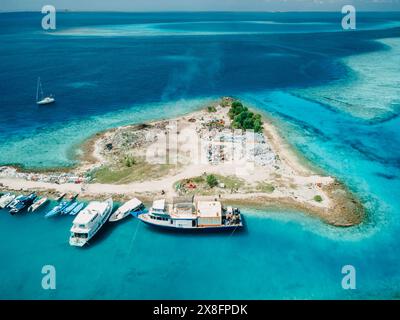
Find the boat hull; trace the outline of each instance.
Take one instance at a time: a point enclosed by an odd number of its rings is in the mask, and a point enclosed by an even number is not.
[[[240,224],[236,225],[228,225],[212,226],[208,226],[198,227],[200,226],[192,227],[180,227],[172,225],[164,224],[160,224],[152,222],[152,220],[148,219],[146,219],[144,215],[141,215],[137,217],[148,226],[154,227],[160,230],[164,230],[178,232],[222,232],[226,231],[227,232],[242,229],[243,227],[243,223],[241,222]]]
[[[125,210],[124,206],[121,207],[114,212],[111,216],[109,220],[111,222],[117,222],[122,220],[131,215],[135,217],[137,217],[137,216],[145,211],[145,209],[144,205],[140,201],[135,198],[135,199],[132,200],[138,200],[136,201],[140,203],[135,207],[131,208],[126,208]]]
[[[48,200],[47,198],[43,198],[43,199],[38,200],[40,201],[35,202],[28,208],[28,212],[34,212],[40,208],[45,204],[46,204]]]
[[[53,98],[46,98],[42,100],[37,102],[37,105],[47,105],[55,103],[55,99]]]

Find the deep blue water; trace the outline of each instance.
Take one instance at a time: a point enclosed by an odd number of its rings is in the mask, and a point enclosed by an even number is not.
[[[368,119],[354,116],[350,108],[364,108],[356,105],[362,98],[379,99],[379,94],[397,87],[383,84],[386,76],[375,59],[366,66],[357,59],[381,52],[394,58],[385,60],[397,65],[400,13],[358,14],[358,31],[346,32],[340,29],[341,15],[336,13],[173,13],[163,14],[79,13],[57,14],[57,31],[49,34],[40,29],[40,13],[0,14],[0,164],[16,163],[29,167],[47,167],[74,164],[73,150],[83,139],[100,130],[118,125],[181,114],[198,108],[208,99],[224,95],[237,96],[272,117],[288,141],[316,166],[346,183],[368,209],[368,220],[360,226],[347,229],[334,228],[299,213],[244,210],[247,227],[245,232],[231,235],[180,235],[153,231],[133,219],[117,226],[109,226],[87,249],[77,250],[68,246],[68,232],[72,218],[45,220],[42,213],[12,217],[2,211],[0,217],[0,231],[7,242],[0,246],[2,261],[0,281],[1,298],[277,298],[399,298],[400,262],[397,235],[400,230],[399,200],[400,174],[400,138],[398,108],[400,97]],[[369,69],[381,85],[380,90],[363,85],[363,91],[349,97],[349,111],[313,101],[298,97],[293,91],[325,88],[336,81],[350,79],[343,85],[351,89],[359,79],[345,59],[352,59],[354,65]],[[37,76],[41,76],[45,91],[55,93],[58,103],[51,107],[39,108],[34,104]],[[41,266],[52,263],[57,269],[57,290],[50,292],[41,289]],[[353,264],[357,271],[357,290],[347,292],[341,288],[341,266]],[[393,47],[383,44],[380,39],[391,39]]]

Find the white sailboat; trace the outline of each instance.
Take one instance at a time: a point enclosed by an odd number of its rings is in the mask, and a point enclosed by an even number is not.
[[[43,90],[41,82],[40,77],[38,79],[37,86],[36,103],[39,105],[45,105],[50,104],[55,102],[55,98],[52,95],[44,97]],[[40,100],[39,97],[39,91],[40,93]]]

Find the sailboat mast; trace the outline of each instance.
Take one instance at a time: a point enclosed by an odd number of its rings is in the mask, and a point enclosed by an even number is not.
[[[39,89],[40,77],[38,77],[37,86],[36,101],[40,101],[38,100],[39,96]]]

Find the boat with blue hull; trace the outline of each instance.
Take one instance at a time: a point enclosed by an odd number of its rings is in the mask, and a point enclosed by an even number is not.
[[[69,211],[69,215],[75,216],[77,214],[84,209],[85,205],[84,203],[79,203],[70,213]]]
[[[74,210],[78,205],[79,203],[75,201],[74,201],[69,205],[65,208],[65,209],[61,211],[61,214],[70,214],[70,212]]]
[[[63,210],[68,207],[70,203],[67,201],[62,201],[61,203],[56,206],[45,215],[45,218],[48,218],[56,216],[61,214],[62,210]]]
[[[45,215],[45,218],[53,217],[59,215],[64,215],[69,213],[74,209],[77,204],[76,201],[77,196],[78,198],[78,194],[72,196],[69,201],[61,201],[60,204],[55,207]],[[65,195],[64,193],[63,198]]]
[[[137,218],[148,225],[163,229],[172,230],[201,231],[216,231],[235,230],[243,227],[242,217],[239,209],[231,207],[224,208],[220,201],[198,201],[195,205],[192,197],[178,197],[174,199],[172,204],[167,204],[165,199],[158,200],[154,201],[148,213],[141,214]]]
[[[27,196],[23,195],[17,197],[13,202],[9,204],[8,209],[9,207],[9,211],[12,215],[20,212],[32,205],[35,200],[38,196],[34,193],[32,193],[28,195]]]
[[[132,216],[137,218],[138,217],[143,214],[145,214],[149,212],[149,210],[148,209],[144,207],[143,209],[137,211],[133,211],[129,213],[132,215]]]

